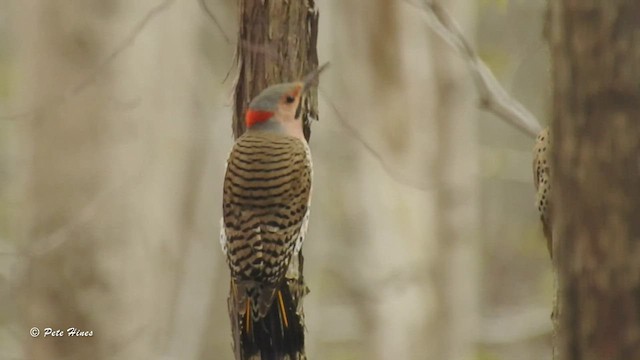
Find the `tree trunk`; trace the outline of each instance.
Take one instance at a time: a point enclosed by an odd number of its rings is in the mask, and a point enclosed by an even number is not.
[[[617,360],[640,359],[640,71],[640,3],[636,0],[582,1],[563,0],[550,2],[551,17],[550,38],[553,58],[554,86],[553,158],[554,250],[559,273],[561,306],[559,354],[561,359],[583,360],[598,359]]]
[[[273,84],[301,79],[306,74],[317,68],[318,64],[317,50],[318,14],[314,0],[283,2],[285,1],[264,2],[249,0],[241,0],[240,5],[240,17],[237,56],[239,74],[235,90],[234,113],[232,127],[236,140],[245,131],[244,112],[252,98],[268,86]],[[303,323],[302,298],[308,291],[303,278],[303,255],[300,251],[298,261],[300,278],[288,282]],[[305,138],[310,139],[310,120],[318,117],[316,89],[305,97],[303,116]],[[234,307],[236,302],[232,298],[233,294],[231,290],[228,303],[234,343],[235,359],[245,359],[239,339],[238,328]],[[306,359],[304,348],[296,359]]]
[[[436,185],[436,214],[438,253],[433,272],[438,303],[434,323],[438,340],[433,352],[433,359],[469,359],[475,357],[479,314],[479,303],[480,285],[479,262],[480,242],[477,236],[479,232],[478,161],[478,140],[476,114],[473,104],[474,89],[470,86],[466,67],[438,36],[434,34],[434,71],[437,90],[435,94],[437,98],[435,117],[437,131],[436,142],[437,146],[433,172]],[[446,6],[458,23],[471,30],[475,21],[475,11],[470,0],[447,1]]]
[[[329,36],[324,37],[333,57],[341,58],[323,80],[323,100],[338,110],[330,113],[329,122],[318,127],[314,136],[323,136],[334,145],[326,156],[332,159],[331,164],[322,163],[318,173],[326,172],[332,188],[321,196],[327,206],[325,212],[327,240],[327,267],[332,271],[324,289],[309,298],[325,304],[327,316],[316,323],[325,335],[317,339],[318,355],[323,358],[339,357],[346,353],[355,358],[372,359],[454,359],[456,355],[474,353],[477,293],[474,289],[473,254],[478,245],[469,233],[474,228],[474,160],[458,162],[469,147],[473,148],[474,122],[469,120],[468,112],[474,112],[473,89],[465,86],[466,72],[463,63],[447,64],[441,77],[434,75],[441,68],[434,64],[439,53],[429,37],[431,31],[419,12],[403,2],[376,0],[367,2],[351,1],[332,1],[331,14],[323,13],[323,19],[330,19]],[[434,182],[459,176],[454,187],[469,196],[461,202],[447,203],[445,216],[449,219],[462,215],[459,232],[444,234],[441,247],[436,244],[437,214]],[[452,141],[447,148],[453,162],[444,174],[435,174],[433,170],[438,126],[435,121],[454,121],[447,138]],[[473,23],[473,10],[465,12],[468,1],[459,1],[463,28]],[[451,312],[449,317],[437,316],[444,307]],[[442,272],[441,264],[448,261],[450,265]],[[453,303],[447,301],[460,295]]]
[[[21,95],[31,110],[20,121],[24,122],[25,150],[28,155],[26,198],[25,270],[20,290],[24,313],[25,359],[149,359],[164,356],[171,333],[177,281],[185,246],[183,238],[192,225],[193,188],[190,163],[196,150],[191,138],[198,129],[194,112],[191,85],[196,79],[194,70],[195,28],[191,19],[197,8],[195,3],[146,1],[130,2],[115,1],[54,3],[45,0],[16,3],[20,56],[19,69],[24,88]],[[117,56],[112,56],[146,15],[151,17]],[[92,336],[81,338],[69,336],[67,328],[91,332]],[[64,337],[44,337],[46,328],[63,331]],[[32,326],[42,331],[36,340],[26,334]]]
[[[305,75],[318,67],[317,42],[319,13],[316,8],[315,0],[308,0],[301,2],[258,2],[250,0],[242,0],[240,4],[240,18],[237,57],[239,74],[235,91],[233,129],[234,137],[238,138],[245,131],[245,124],[243,120],[244,112],[252,98],[268,86],[276,83],[299,80]],[[312,95],[306,97],[304,114],[305,126],[305,136],[308,141],[310,136],[309,117],[317,118],[317,90],[313,90]]]

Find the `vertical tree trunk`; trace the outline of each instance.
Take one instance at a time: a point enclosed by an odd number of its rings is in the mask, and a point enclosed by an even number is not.
[[[348,347],[334,340],[334,346],[356,349],[355,357],[366,359],[411,359],[426,358],[430,343],[424,324],[431,315],[432,285],[425,274],[431,260],[427,249],[432,248],[430,205],[431,196],[421,188],[428,172],[430,133],[433,107],[430,98],[423,95],[433,93],[432,81],[423,81],[431,75],[431,54],[422,36],[428,29],[414,11],[401,2],[385,0],[366,1],[336,1],[331,16],[333,37],[344,37],[344,41],[332,43],[333,55],[345,59],[334,67],[335,80],[329,96],[340,111],[332,118],[344,123],[336,126],[346,145],[334,155],[349,161],[335,176],[341,177],[339,184],[345,188],[340,197],[331,198],[331,209],[339,214],[338,226],[348,226],[349,231],[332,249],[332,265],[344,280],[341,290],[349,294],[341,299],[339,290],[325,296],[326,301],[351,305],[343,311],[355,315],[339,320],[339,327],[359,329],[352,335],[356,346]],[[417,70],[406,63],[418,65]],[[330,328],[336,325],[329,323],[324,326]],[[403,57],[410,49],[411,56]],[[332,354],[327,348],[323,353]],[[332,356],[339,356],[335,349]]]
[[[467,114],[474,111],[472,87],[465,90],[466,73],[462,62],[452,71],[448,62],[441,77],[434,74],[442,67],[433,65],[436,57],[450,50],[437,47],[424,39],[431,31],[419,12],[401,1],[376,0],[366,2],[334,0],[331,13],[322,16],[331,19],[330,38],[341,37],[345,41],[331,41],[330,47],[334,56],[342,58],[327,76],[323,86],[331,86],[326,96],[340,112],[331,115],[331,123],[318,128],[316,135],[336,140],[329,156],[337,158],[326,171],[333,177],[338,176],[335,190],[322,196],[330,206],[325,216],[336,225],[326,230],[336,232],[326,240],[335,242],[329,246],[327,259],[334,274],[330,279],[341,285],[331,284],[320,297],[330,306],[328,314],[333,312],[343,315],[320,323],[326,334],[318,346],[326,359],[346,352],[362,359],[454,359],[461,354],[473,354],[474,330],[476,316],[473,263],[477,243],[470,235],[474,225],[474,162],[466,163],[458,156],[473,152],[473,123]],[[463,191],[466,198],[460,202],[448,202],[443,212],[449,221],[462,215],[463,223],[447,223],[448,230],[457,225],[461,229],[442,237],[443,247],[435,243],[437,224],[434,181],[456,177],[455,189]],[[443,131],[453,143],[447,144],[452,163],[446,166],[446,175],[433,172],[438,124],[454,120],[451,131]],[[466,13],[463,7],[471,5],[466,1],[459,1],[463,27],[473,24],[473,9]],[[437,317],[442,308],[450,309],[452,317]],[[442,262],[449,264],[445,272],[440,272]],[[456,324],[444,329],[449,320]],[[450,248],[445,245],[448,240],[454,243]]]
[[[554,78],[554,113],[553,134],[555,155],[553,159],[554,251],[558,266],[562,306],[560,317],[560,359],[605,360],[640,359],[640,78],[640,3],[636,0],[588,1],[579,2],[564,0],[550,2],[551,16],[550,38],[552,50]]]
[[[183,236],[191,225],[188,167],[191,157],[191,137],[195,131],[191,87],[195,77],[193,59],[195,40],[192,15],[198,4],[147,1],[127,2],[115,1],[54,3],[44,0],[16,3],[18,33],[23,37],[18,47],[21,53],[20,70],[24,87],[22,96],[34,111],[19,120],[25,123],[26,151],[29,155],[27,195],[26,268],[20,291],[24,311],[25,359],[156,359],[164,354],[171,329],[177,277],[184,248]],[[116,57],[111,56],[149,13],[151,18]],[[70,337],[66,330],[71,327],[92,332],[92,337]],[[65,332],[65,337],[43,337],[46,327]],[[35,339],[26,336],[31,326],[39,327],[42,333]]]
[[[318,64],[317,52],[318,14],[314,0],[296,1],[286,2],[282,1],[264,2],[249,0],[241,0],[240,5],[240,17],[237,56],[239,74],[235,90],[235,106],[232,126],[235,139],[245,131],[244,112],[252,98],[268,86],[277,83],[302,79],[303,75],[317,68]],[[308,291],[303,278],[303,256],[301,251],[297,260],[299,268],[300,279],[288,282],[303,321],[302,298]],[[305,99],[303,115],[305,136],[309,141],[310,135],[309,119],[318,117],[317,104],[317,94],[314,89]],[[231,291],[228,303],[234,343],[235,359],[245,359],[239,339],[236,317],[235,302]],[[304,348],[296,359],[306,359]]]
[[[434,71],[437,89],[435,93],[437,97],[435,119],[437,131],[436,142],[436,157],[432,174],[437,185],[436,194],[436,217],[438,253],[434,267],[435,293],[438,299],[435,321],[438,340],[435,344],[433,359],[467,359],[475,356],[479,314],[479,296],[480,292],[479,259],[480,242],[477,236],[479,232],[478,192],[479,184],[477,166],[478,160],[477,123],[474,119],[473,90],[468,81],[467,69],[438,37],[434,35]],[[473,29],[476,14],[470,0],[459,0],[446,3],[454,18],[466,29]]]
[[[114,86],[111,78],[102,79],[101,86],[87,89],[73,106],[38,109],[25,127],[31,160],[28,170],[28,222],[26,234],[30,246],[47,245],[38,239],[47,238],[77,221],[83,208],[87,207],[96,195],[109,186],[108,169],[101,165],[108,161],[104,127],[108,105],[105,101],[113,91]],[[90,300],[92,290],[98,296],[107,285],[93,265],[99,255],[96,243],[102,241],[103,235],[83,223],[72,227],[59,237],[64,243],[56,248],[43,250],[31,255],[22,286],[23,303],[25,312],[23,328],[37,327],[44,334],[45,328],[62,329],[73,327],[96,332],[94,337],[77,339],[69,337],[32,339],[25,347],[25,359],[97,358],[102,340],[98,335],[103,329],[98,326],[100,304]],[[24,62],[22,72],[26,77],[25,96],[30,98],[29,107],[35,107],[53,98],[59,100],[60,89],[67,89],[81,81],[83,73],[97,66],[101,58],[106,56],[107,45],[96,38],[95,33],[111,30],[113,15],[81,6],[76,8],[71,4],[62,7],[43,0],[22,5],[19,10],[24,26],[23,42],[32,44],[32,49],[22,47]],[[81,26],[79,18],[94,18],[104,15],[105,23]]]
[[[246,130],[243,118],[245,110],[252,98],[268,86],[275,83],[299,80],[305,75],[318,67],[317,45],[318,25],[318,13],[314,0],[308,0],[300,2],[258,2],[250,0],[242,0],[240,4],[240,17],[237,56],[239,74],[235,92],[233,128],[234,137],[238,138]],[[314,89],[311,96],[306,97],[305,108],[305,135],[308,141],[310,135],[310,128],[307,120],[309,116],[317,119],[317,96]]]

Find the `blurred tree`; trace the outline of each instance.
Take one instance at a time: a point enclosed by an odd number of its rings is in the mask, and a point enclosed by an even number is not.
[[[184,236],[191,229],[194,185],[191,167],[197,147],[194,134],[198,134],[200,117],[194,116],[191,84],[194,80],[194,14],[198,4],[188,2],[156,1],[70,1],[63,4],[40,0],[27,2],[15,2],[16,20],[12,21],[19,57],[20,99],[30,110],[22,118],[24,134],[23,152],[28,154],[24,240],[25,269],[19,288],[23,314],[24,359],[151,359],[165,355],[172,329],[177,280],[185,248]],[[72,327],[92,332],[93,336],[82,338],[69,336],[67,329]],[[42,337],[46,327],[65,332],[64,338]],[[41,329],[39,338],[29,338],[28,329],[33,326]]]
[[[327,241],[337,239],[330,248],[329,265],[333,272],[331,279],[339,284],[339,290],[332,289],[323,299],[340,318],[322,321],[327,335],[318,346],[322,358],[411,359],[454,359],[474,356],[477,337],[478,299],[477,257],[478,253],[476,144],[473,95],[464,64],[437,38],[429,36],[430,30],[414,7],[404,2],[377,0],[367,2],[335,1],[329,14],[324,14],[323,19],[330,18],[333,37],[345,40],[331,42],[331,56],[339,58],[328,77],[336,75],[332,82],[323,81],[322,86],[332,86],[325,99],[340,110],[332,117],[342,125],[328,140],[335,144],[332,156],[343,161],[341,168],[331,163],[333,174],[340,180],[327,196],[335,214],[334,231],[346,228],[348,232],[326,236]],[[465,31],[474,28],[475,9],[469,1],[446,2]],[[356,144],[352,150],[347,144]]]
[[[635,0],[596,1],[580,2],[564,0],[549,2],[551,14],[550,33],[554,78],[553,166],[554,242],[554,258],[558,266],[562,304],[559,359],[586,360],[598,359],[617,360],[640,359],[640,195],[640,41],[639,2]]]
[[[480,242],[477,236],[479,229],[479,211],[478,144],[477,123],[474,118],[475,109],[471,100],[475,91],[471,85],[465,64],[456,61],[457,55],[436,35],[432,33],[434,61],[434,72],[437,90],[433,95],[437,100],[434,116],[437,134],[435,141],[437,147],[432,176],[437,184],[436,197],[436,217],[438,252],[435,265],[434,278],[438,300],[438,310],[435,316],[434,336],[438,337],[433,350],[433,359],[467,359],[475,357],[479,316],[479,301],[480,287],[479,258]],[[470,34],[475,27],[476,12],[472,2],[465,0],[456,0],[444,2],[454,18]],[[466,38],[471,44],[475,39],[470,35]]]

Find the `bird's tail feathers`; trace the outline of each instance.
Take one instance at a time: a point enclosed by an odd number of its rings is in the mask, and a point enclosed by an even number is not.
[[[292,358],[304,348],[304,329],[290,290],[287,282],[283,281],[279,286],[271,288],[263,288],[259,291],[255,288],[244,287],[240,286],[236,287],[236,307],[238,311],[237,319],[239,326],[241,346],[242,352],[247,356],[260,354],[262,360],[275,359],[281,358],[283,354],[288,354]]]

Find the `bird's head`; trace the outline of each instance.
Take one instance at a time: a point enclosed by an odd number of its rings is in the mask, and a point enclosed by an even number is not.
[[[328,66],[327,62],[306,76],[302,81],[286,83],[276,84],[269,87],[264,90],[251,101],[245,116],[245,121],[247,129],[268,128],[298,129],[302,131],[301,111],[302,109],[302,99],[309,88],[315,84],[319,74]]]

